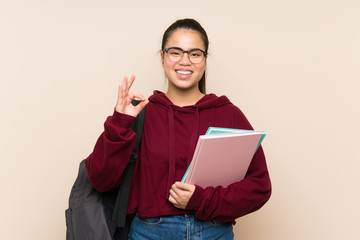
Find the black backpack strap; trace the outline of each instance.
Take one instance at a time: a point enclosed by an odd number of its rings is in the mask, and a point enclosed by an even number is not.
[[[117,226],[122,228],[125,227],[127,211],[128,200],[129,196],[131,181],[134,165],[134,163],[137,157],[137,150],[140,144],[143,132],[143,128],[145,119],[145,107],[139,114],[136,119],[131,125],[131,128],[137,135],[136,141],[133,148],[130,159],[124,172],[122,182],[120,186],[115,205],[113,214],[112,219],[116,224]],[[136,105],[141,101],[133,100],[133,105]]]

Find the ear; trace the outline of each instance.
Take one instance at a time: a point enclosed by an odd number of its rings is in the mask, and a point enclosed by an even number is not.
[[[161,61],[162,64],[164,64],[164,52],[162,51],[160,51]]]

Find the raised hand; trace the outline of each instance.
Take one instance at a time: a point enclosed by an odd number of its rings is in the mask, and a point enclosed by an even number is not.
[[[130,92],[130,89],[135,79],[136,78],[133,74],[129,80],[127,76],[124,77],[122,85],[119,86],[118,92],[118,96],[115,110],[120,113],[130,115],[134,117],[136,117],[141,111],[148,103],[149,101],[140,94],[135,92]],[[132,106],[131,101],[136,98],[142,101],[136,106]]]

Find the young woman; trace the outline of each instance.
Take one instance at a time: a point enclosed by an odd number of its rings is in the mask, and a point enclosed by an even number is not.
[[[85,160],[89,178],[94,187],[99,191],[108,191],[120,185],[122,174],[127,164],[136,136],[129,125],[146,105],[146,113],[143,136],[134,169],[128,208],[128,214],[137,213],[132,223],[129,238],[136,239],[234,239],[232,226],[237,218],[257,210],[267,202],[271,193],[271,185],[263,151],[261,147],[255,153],[245,178],[226,187],[209,187],[205,188],[180,182],[192,158],[199,135],[204,135],[209,126],[245,129],[253,129],[244,114],[224,96],[219,97],[214,94],[205,94],[205,73],[209,41],[206,32],[198,22],[192,19],[183,19],[175,22],[164,33],[161,49],[161,62],[168,81],[167,93],[156,91],[148,100],[138,93],[129,91],[135,79],[134,75],[129,79],[125,77],[119,89],[118,97],[114,113],[105,121],[105,130],[99,138],[92,154]],[[135,107],[130,102],[135,98],[141,99],[141,103]]]

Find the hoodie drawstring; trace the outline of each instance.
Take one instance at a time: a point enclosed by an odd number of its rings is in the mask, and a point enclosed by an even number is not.
[[[195,112],[195,119],[193,127],[193,130],[191,136],[191,141],[190,141],[188,157],[187,162],[187,166],[189,165],[192,160],[192,157],[195,150],[196,144],[198,139],[199,123],[200,125],[199,115],[199,111],[198,107],[196,107]]]
[[[172,106],[169,106],[168,116],[169,124],[169,174],[167,188],[169,191],[171,187],[175,182],[175,133],[174,114],[174,110]],[[168,191],[167,196],[168,198],[170,193]]]

